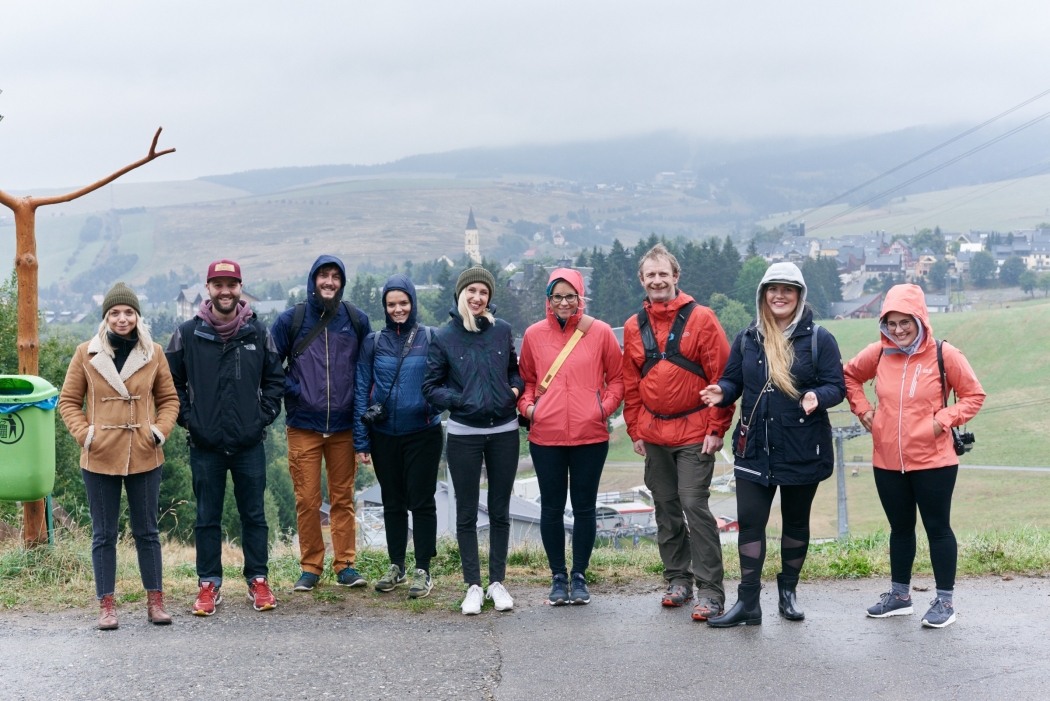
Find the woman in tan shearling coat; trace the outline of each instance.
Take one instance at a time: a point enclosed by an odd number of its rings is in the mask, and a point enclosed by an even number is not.
[[[141,318],[138,299],[128,286],[118,282],[107,294],[103,303],[103,321],[96,336],[78,347],[69,366],[57,407],[72,436],[81,447],[80,464],[89,502],[93,533],[92,556],[97,596],[100,602],[99,629],[114,629],[118,627],[114,603],[117,540],[122,486],[127,491],[130,520],[143,584],[147,592],[147,613],[151,623],[168,624],[172,620],[163,607],[161,550],[158,530],[159,491],[164,460],[162,446],[172,430],[179,412],[179,401],[162,347],[152,342],[149,330]]]

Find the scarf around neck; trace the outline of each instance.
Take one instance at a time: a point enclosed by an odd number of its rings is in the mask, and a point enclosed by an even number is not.
[[[238,301],[237,309],[233,319],[227,322],[220,321],[214,313],[212,300],[203,300],[199,308],[198,316],[208,323],[216,332],[224,342],[229,341],[251,318],[252,312],[248,303],[243,300]]]

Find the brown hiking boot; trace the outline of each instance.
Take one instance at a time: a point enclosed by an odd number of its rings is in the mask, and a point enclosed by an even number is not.
[[[113,630],[118,628],[118,623],[113,595],[107,595],[99,600],[100,608],[100,612],[98,622],[98,630]]]
[[[147,613],[149,622],[159,625],[166,625],[172,623],[172,617],[166,612],[163,602],[163,591],[147,591]]]

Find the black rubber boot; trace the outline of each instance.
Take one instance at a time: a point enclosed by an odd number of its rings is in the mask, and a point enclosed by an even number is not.
[[[800,621],[804,620],[805,616],[804,612],[799,608],[796,599],[796,589],[799,578],[789,578],[782,574],[778,574],[777,580],[779,593],[779,612],[782,617],[790,621]]]
[[[762,621],[762,614],[760,606],[760,597],[761,583],[742,583],[738,588],[738,599],[731,609],[720,616],[707,619],[707,625],[711,627],[722,628],[744,625],[748,626],[761,625]]]

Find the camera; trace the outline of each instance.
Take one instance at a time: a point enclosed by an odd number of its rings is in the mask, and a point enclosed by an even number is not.
[[[380,403],[376,403],[369,406],[361,416],[361,420],[364,425],[371,427],[377,423],[381,423],[387,419],[388,413],[384,404]]]
[[[963,432],[954,427],[951,429],[954,449],[957,456],[961,456],[965,453],[971,451],[975,440],[975,435],[971,432]]]

